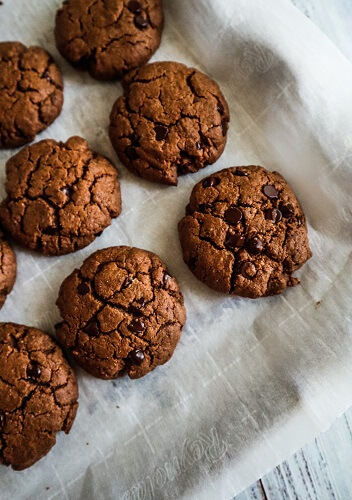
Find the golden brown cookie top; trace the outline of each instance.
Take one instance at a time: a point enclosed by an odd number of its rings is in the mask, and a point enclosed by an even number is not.
[[[65,279],[61,286],[57,303],[63,322],[57,325],[57,335],[61,343],[72,352],[75,359],[83,368],[96,377],[112,380],[125,372],[132,378],[139,378],[170,359],[179,340],[186,318],[183,297],[176,279],[171,277],[162,261],[153,253],[135,248],[121,246],[99,250],[86,259],[82,266]]]
[[[196,277],[215,290],[245,297],[255,298],[281,293],[286,287],[296,285],[299,281],[291,275],[311,257],[305,216],[295,195],[285,179],[278,172],[270,172],[259,166],[228,168],[217,172],[197,183],[193,189],[185,215],[179,223],[179,232],[184,259]]]

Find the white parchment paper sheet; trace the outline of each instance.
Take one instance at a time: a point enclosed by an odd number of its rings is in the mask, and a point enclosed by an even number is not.
[[[230,105],[232,119],[226,151],[216,164],[197,174],[181,178],[178,188],[162,187],[137,179],[120,166],[107,137],[108,115],[114,101],[121,92],[120,83],[100,83],[71,68],[58,54],[53,41],[54,13],[60,2],[55,0],[5,0],[0,9],[0,38],[39,44],[51,51],[62,68],[65,82],[65,106],[59,119],[37,139],[50,138],[65,140],[76,133],[86,138],[94,149],[114,159],[122,175],[123,213],[88,249],[60,258],[47,258],[16,248],[18,259],[18,280],[0,315],[0,320],[21,322],[53,332],[53,324],[59,320],[55,304],[60,282],[94,250],[111,245],[126,244],[147,248],[159,254],[180,281],[188,311],[188,323],[172,361],[141,380],[97,381],[79,370],[80,409],[70,436],[59,435],[56,448],[33,468],[19,473],[0,467],[0,498],[139,499],[224,499],[233,496],[323,430],[352,403],[352,342],[351,333],[352,263],[351,255],[352,125],[352,67],[327,38],[286,0],[165,0],[166,24],[162,45],[155,58],[181,61],[206,71],[218,81]],[[181,218],[193,184],[207,174],[228,166],[254,164],[278,170],[290,181],[307,214],[313,257],[299,274],[303,284],[278,297],[254,301],[226,297],[207,289],[191,275],[182,260],[177,233],[177,222]],[[2,195],[5,162],[13,152],[1,151],[0,164]]]

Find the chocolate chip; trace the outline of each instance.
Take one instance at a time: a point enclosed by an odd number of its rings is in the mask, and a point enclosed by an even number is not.
[[[241,248],[243,245],[245,241],[245,238],[239,233],[232,234],[228,233],[227,235],[226,242],[227,246],[228,246],[234,249],[237,248]]]
[[[87,284],[83,282],[78,285],[77,290],[79,294],[80,295],[82,296],[87,294],[90,290],[90,288]]]
[[[127,7],[132,13],[136,14],[140,14],[142,10],[142,6],[141,6],[140,2],[139,2],[135,0],[130,0],[127,6]]]
[[[225,220],[230,224],[236,225],[237,224],[241,221],[243,215],[241,211],[236,207],[230,207],[225,211],[224,216]]]
[[[217,110],[221,115],[224,114],[224,108],[223,104],[219,101],[218,100],[217,109]]]
[[[263,193],[270,199],[277,199],[279,194],[277,190],[274,186],[270,185],[265,185],[263,188]]]
[[[248,172],[242,169],[238,168],[236,168],[236,170],[232,173],[236,176],[247,176],[249,175]]]
[[[247,248],[250,253],[255,255],[260,254],[263,248],[263,243],[261,239],[258,237],[256,236],[252,238],[247,242]]]
[[[275,208],[273,208],[265,211],[265,217],[267,220],[271,220],[272,222],[277,223],[282,220],[282,214],[280,210]]]
[[[135,16],[134,22],[137,28],[141,30],[146,29],[148,26],[148,22],[147,18],[139,14]]]
[[[240,271],[242,275],[246,278],[253,278],[256,274],[256,268],[254,264],[250,262],[244,262],[240,267]]]
[[[61,328],[61,327],[63,324],[63,322],[58,322],[60,323],[56,323],[54,326],[55,329]]]
[[[166,126],[160,125],[156,125],[154,128],[157,142],[158,141],[164,140],[167,136],[169,132],[169,130]]]
[[[221,123],[221,125],[223,136],[225,136],[227,132],[228,128],[228,121],[225,119],[223,119]]]
[[[142,297],[134,300],[135,304],[130,305],[128,309],[128,312],[132,313],[131,314],[140,316],[142,315],[141,310],[141,309],[145,304],[145,299]],[[133,323],[132,321],[131,325]],[[145,324],[142,322],[141,322],[141,323]]]
[[[93,336],[98,336],[100,332],[99,326],[96,320],[93,319],[87,324],[83,330],[86,333],[90,336],[95,337]]]
[[[130,161],[133,161],[137,159],[138,158],[138,154],[134,146],[128,146],[125,150],[125,154]]]
[[[129,325],[129,329],[134,333],[142,333],[145,329],[145,325],[143,321],[142,320],[134,319]]]
[[[220,179],[216,177],[209,177],[205,179],[204,179],[202,184],[204,188],[211,187],[218,185],[220,183]]]
[[[68,196],[72,194],[72,188],[69,186],[65,186],[61,188],[61,191],[67,196]]]
[[[144,360],[145,356],[142,350],[138,349],[135,349],[129,353],[128,357],[131,362],[136,365],[141,365]]]
[[[173,278],[166,272],[165,272],[163,277],[163,281],[165,285],[166,284]]]
[[[27,368],[27,378],[34,380],[39,379],[42,371],[40,366],[37,362],[33,361]]]
[[[294,206],[290,203],[286,204],[281,204],[280,207],[282,214],[286,219],[294,214]]]
[[[47,81],[52,82],[52,80],[47,70],[46,69],[42,75],[42,78],[45,78]]]
[[[3,426],[4,428],[5,422],[5,418],[4,414],[0,413],[0,430]]]

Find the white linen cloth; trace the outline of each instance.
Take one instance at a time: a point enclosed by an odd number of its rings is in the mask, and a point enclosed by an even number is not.
[[[119,165],[107,135],[108,116],[114,100],[122,93],[120,83],[101,83],[71,68],[58,54],[53,39],[54,13],[60,2],[52,0],[5,0],[0,9],[0,38],[47,47],[62,68],[65,84],[64,111],[51,127],[37,137],[64,140],[75,134],[85,137],[94,149],[112,158],[121,172],[123,213],[88,249],[60,258],[43,257],[16,247],[18,270],[17,284],[0,313],[0,320],[20,322],[54,332],[53,325],[60,319],[55,304],[60,282],[93,251],[110,245],[129,244],[157,252],[177,277],[184,293],[189,319],[172,361],[140,380],[99,381],[79,370],[80,408],[70,436],[59,435],[55,449],[32,468],[19,474],[0,466],[0,498],[110,499],[137,500],[164,499],[226,499],[235,495],[310,440],[352,404],[352,332],[351,319],[352,285],[351,232],[352,208],[352,67],[334,45],[287,0],[165,0],[166,22],[162,45],[153,60],[176,60],[200,68],[218,81],[230,105],[231,120],[226,151],[217,163],[196,174],[182,177],[177,188],[159,186],[140,180]],[[260,164],[283,174],[293,187],[307,215],[313,257],[298,274],[302,284],[277,297],[251,301],[216,294],[197,281],[183,263],[177,233],[177,221],[182,217],[192,186],[204,176],[230,165]],[[0,152],[1,191],[4,195],[5,162],[14,152]]]

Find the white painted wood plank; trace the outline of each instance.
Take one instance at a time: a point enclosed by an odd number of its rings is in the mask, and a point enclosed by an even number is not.
[[[266,494],[265,492],[261,481],[258,481],[258,482],[254,484],[249,488],[244,491],[244,492],[237,496],[236,495],[236,500],[266,500],[267,498]]]
[[[313,442],[279,466],[236,498],[236,500],[254,500],[258,499],[279,500],[293,499],[302,500],[310,499],[315,500],[333,500],[337,499],[346,500],[352,499],[352,408],[345,415],[339,418],[327,432],[322,434]]]
[[[330,430],[330,431],[321,435],[317,439],[317,445],[326,459],[326,466],[330,473],[333,488],[336,493],[337,498],[347,499],[352,497],[352,476],[351,472],[352,464],[352,409],[347,414],[337,421]]]

